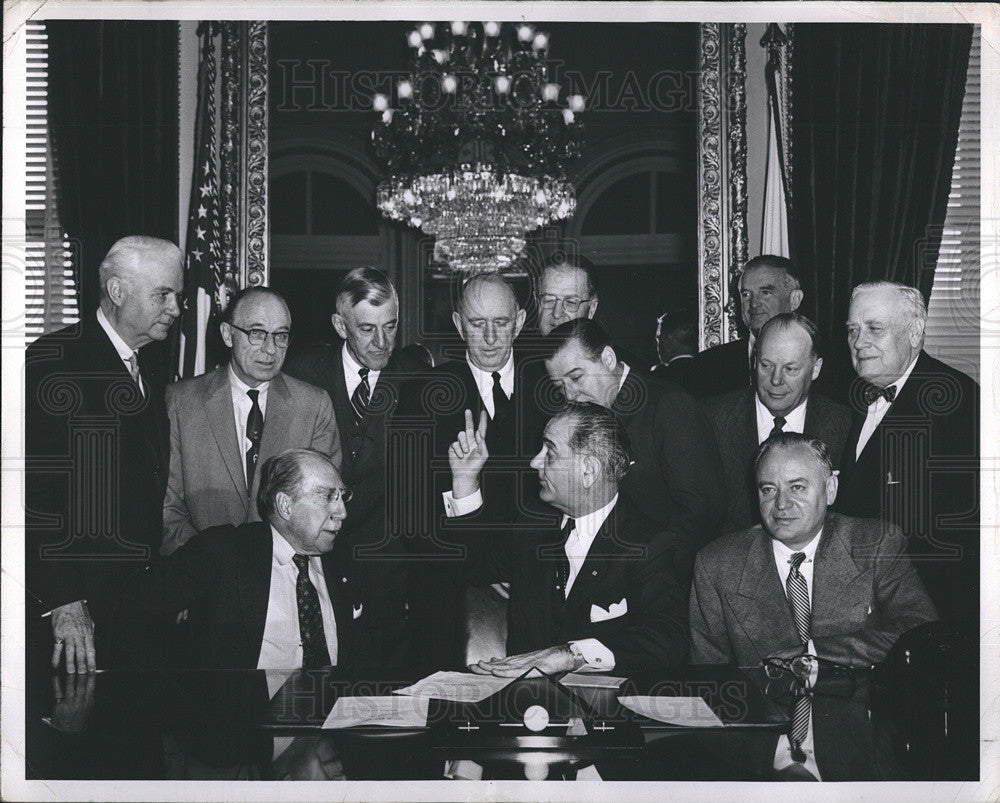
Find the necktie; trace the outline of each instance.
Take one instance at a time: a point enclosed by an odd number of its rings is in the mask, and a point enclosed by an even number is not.
[[[493,383],[494,381],[492,392],[493,398],[494,412],[493,419],[495,420],[505,414],[509,406],[509,401],[501,385],[501,378],[499,372],[492,372]]]
[[[137,356],[136,352],[133,352],[128,359],[129,370],[132,378],[143,394],[145,396],[141,379]]]
[[[807,582],[799,569],[805,557],[805,552],[796,552],[790,558],[791,567],[786,582],[786,594],[790,602],[797,632],[802,643],[807,644],[810,638],[811,622],[811,613]],[[811,713],[811,697],[803,688],[803,696],[796,701],[793,713],[790,736],[791,754],[794,761],[803,763],[806,758],[801,746],[807,737]]]
[[[356,387],[350,399],[354,414],[356,424],[359,425],[364,417],[366,411],[370,400],[370,387],[368,379],[369,369],[365,367],[359,369],[360,382]]]
[[[783,428],[786,422],[785,418],[781,416],[775,416],[774,419],[773,427],[768,436],[768,438],[772,437],[784,431]]]
[[[568,584],[570,569],[570,564],[565,548],[569,537],[575,528],[575,519],[569,517],[561,530],[561,546],[557,557],[555,587],[558,602],[560,606],[565,600],[567,595],[566,590]]]
[[[246,392],[252,402],[251,410],[248,415],[246,427],[246,437],[252,443],[246,454],[246,473],[248,490],[252,487],[259,453],[264,423],[263,415],[258,402],[259,390],[251,389]]]
[[[890,405],[894,400],[898,389],[893,385],[883,388],[868,382],[862,389],[862,396],[866,405],[870,405],[880,397],[884,398]]]
[[[330,662],[317,592],[309,577],[308,567],[310,558],[306,555],[294,554],[293,559],[298,571],[296,583],[296,596],[303,655],[302,667],[308,669],[329,666]]]

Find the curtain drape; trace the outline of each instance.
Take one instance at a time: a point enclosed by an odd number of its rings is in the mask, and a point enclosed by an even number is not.
[[[173,21],[47,21],[49,48],[49,79],[48,113],[55,150],[60,220],[69,237],[78,242],[82,315],[92,314],[98,303],[97,267],[112,242],[130,233],[158,236],[177,242],[178,187],[177,26]]]
[[[972,33],[969,25],[909,25],[795,24],[792,69],[792,203],[790,229],[792,258],[802,271],[805,294],[802,311],[816,321],[825,340],[838,346],[831,355],[838,371],[848,367],[844,329],[852,286],[865,281],[888,279],[919,287],[929,297],[948,197]]]

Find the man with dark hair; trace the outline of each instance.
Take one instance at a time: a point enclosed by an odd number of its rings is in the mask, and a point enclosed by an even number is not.
[[[690,599],[691,662],[755,667],[768,660],[772,669],[787,667],[806,683],[814,683],[821,667],[817,659],[855,667],[868,667],[882,660],[902,633],[938,617],[905,551],[907,539],[897,527],[884,528],[877,520],[850,518],[828,511],[837,494],[838,479],[825,444],[801,434],[786,432],[773,436],[761,445],[754,463],[762,524],[715,540],[697,555]],[[778,770],[799,763],[815,777],[821,776],[812,747],[810,696],[804,694],[795,704],[790,735],[779,738],[774,767]]]
[[[594,320],[578,319],[557,326],[548,337],[547,373],[568,401],[591,401],[611,410],[621,418],[632,442],[635,462],[622,480],[621,491],[639,511],[671,533],[681,576],[688,579],[695,552],[718,532],[727,511],[722,468],[711,429],[693,397],[677,385],[666,381],[652,382],[620,360],[606,331]]]
[[[719,345],[699,353],[696,364],[696,370],[699,377],[699,396],[710,396],[747,388],[753,385],[752,353],[756,338],[762,326],[776,314],[798,310],[803,296],[797,271],[789,259],[774,255],[761,255],[748,261],[738,280],[738,289],[742,322],[748,331],[748,337]]]
[[[749,527],[759,522],[756,485],[752,467],[753,458],[760,443],[777,432],[800,432],[823,441],[827,446],[835,468],[839,468],[851,421],[850,410],[812,391],[812,383],[819,376],[824,361],[818,352],[818,333],[813,322],[797,313],[782,313],[770,319],[760,330],[755,347],[755,388],[736,391],[705,400],[706,414],[713,427],[726,475],[726,492],[729,508],[723,531],[732,532]]]
[[[876,517],[906,529],[911,556],[942,617],[978,636],[979,606],[979,386],[971,378],[923,352],[926,318],[924,299],[917,289],[889,281],[860,284],[852,293],[847,326],[847,340],[857,377],[849,393],[855,421],[846,447],[838,510],[848,515]]]
[[[536,286],[536,297],[539,308],[539,330],[545,337],[560,323],[578,318],[593,318],[598,306],[598,289],[596,268],[591,261],[579,254],[559,250],[546,259],[539,274]]]
[[[40,337],[27,349],[25,369],[26,549],[25,579],[28,647],[32,659],[51,652],[53,666],[64,658],[67,672],[85,672],[123,665],[121,585],[127,575],[138,568],[158,550],[162,536],[161,511],[169,458],[168,427],[163,401],[165,375],[143,346],[165,339],[182,306],[182,254],[175,244],[147,236],[128,236],[114,243],[100,266],[100,306],[95,316],[88,316],[77,325]]]
[[[541,498],[562,516],[545,524],[523,516],[516,527],[504,534],[473,529],[485,495],[479,476],[490,457],[487,441],[487,417],[483,412],[475,429],[471,411],[465,411],[466,426],[448,449],[453,491],[446,495],[446,508],[453,521],[471,529],[460,540],[471,548],[474,558],[465,568],[467,581],[476,584],[504,581],[510,584],[506,657],[478,661],[469,668],[476,673],[515,677],[534,667],[548,673],[586,668],[631,671],[679,666],[685,660],[685,591],[675,572],[672,540],[655,524],[645,519],[619,493],[619,484],[630,463],[630,439],[617,416],[597,404],[572,402],[546,424],[541,449],[530,464],[537,472]]]
[[[427,369],[419,360],[396,349],[400,308],[395,287],[385,272],[369,266],[350,270],[337,288],[332,324],[341,341],[335,344],[318,346],[288,361],[285,373],[324,389],[331,400],[343,448],[341,471],[344,481],[355,493],[355,501],[349,508],[342,538],[355,549],[360,581],[367,585],[372,615],[367,618],[369,626],[378,630],[372,637],[381,646],[380,655],[383,665],[400,665],[405,652],[406,572],[402,562],[385,554],[389,536],[386,517],[387,427],[399,399],[400,388],[407,378]]]
[[[695,357],[698,351],[698,335],[695,313],[685,310],[672,310],[662,314],[657,318],[656,341],[658,363],[650,369],[653,378],[666,380],[676,383],[693,394],[697,379],[695,364]]]
[[[163,505],[163,554],[170,554],[198,531],[222,524],[236,525],[258,520],[254,502],[258,485],[258,463],[289,448],[309,447],[328,455],[337,466],[341,459],[341,442],[329,397],[318,388],[280,373],[292,331],[289,309],[281,295],[267,287],[248,287],[238,292],[230,302],[220,329],[224,343],[231,349],[231,361],[211,372],[170,386],[166,395],[171,447],[169,479]]]
[[[490,522],[497,531],[504,531],[517,517],[520,509],[537,506],[535,490],[527,469],[542,428],[537,386],[526,386],[513,347],[527,317],[508,281],[498,273],[483,273],[472,277],[463,285],[452,319],[466,347],[463,358],[439,363],[432,370],[404,387],[391,427],[402,436],[392,439],[398,450],[393,456],[397,481],[391,491],[390,508],[399,511],[398,519],[407,537],[407,547],[415,554],[410,573],[410,630],[416,665],[427,670],[463,666],[465,637],[461,627],[465,605],[489,605],[491,600],[466,600],[465,588],[448,582],[448,566],[456,561],[455,550],[443,542],[439,525],[444,493],[451,487],[445,461],[455,434],[464,427],[464,410],[471,410],[477,421],[482,411],[490,420],[489,451],[496,458],[483,477],[488,491],[480,520]],[[412,433],[427,433],[427,438]]]

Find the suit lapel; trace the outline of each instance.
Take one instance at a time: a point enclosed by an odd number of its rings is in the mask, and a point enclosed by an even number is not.
[[[798,639],[790,607],[780,582],[769,537],[759,525],[753,531],[753,539],[736,593],[730,596],[730,601],[747,637],[752,641],[762,659],[772,652],[771,645],[783,642],[796,643]]]
[[[291,395],[283,376],[280,372],[270,383],[268,389],[266,410],[258,465],[262,465],[267,458],[281,453],[288,442],[288,431],[291,421]]]
[[[643,551],[641,545],[626,546],[629,532],[627,511],[620,497],[618,502],[601,527],[594,539],[566,600],[566,621],[572,621],[574,611],[587,606],[597,597],[608,573],[615,561],[642,556]],[[589,620],[589,609],[581,612],[585,622]]]
[[[343,345],[335,350],[329,365],[331,385],[333,389],[332,400],[338,429],[343,440],[347,437],[354,423],[354,417],[353,410],[347,390],[343,360]],[[349,450],[344,449],[345,456],[349,454]]]
[[[208,384],[205,400],[205,410],[217,445],[234,484],[239,491],[243,499],[247,499],[248,494],[245,480],[243,460],[238,443],[230,385],[228,379],[228,366],[223,366],[215,371]]]
[[[242,617],[250,648],[253,653],[249,657],[251,665],[256,667],[265,629],[270,590],[272,556],[273,550],[269,524],[258,523],[239,528],[240,535],[247,539],[247,547],[238,551],[237,560],[238,584]]]
[[[738,452],[738,466],[749,466],[758,446],[758,438],[755,399],[754,391],[745,391],[741,396],[741,401],[738,416],[739,423],[732,421],[736,427],[735,431],[731,430],[730,436]]]
[[[823,533],[817,550],[813,576],[812,603],[812,619],[814,629],[826,622],[843,622],[850,608],[858,604],[867,604],[866,590],[860,592],[853,586],[860,573],[851,555],[849,539],[842,519],[835,514],[829,514],[824,523]]]

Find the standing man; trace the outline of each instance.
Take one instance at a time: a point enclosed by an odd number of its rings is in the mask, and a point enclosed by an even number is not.
[[[408,376],[428,369],[416,357],[404,355],[395,349],[399,317],[399,304],[396,290],[386,274],[370,266],[349,271],[337,289],[332,324],[342,342],[318,347],[288,362],[285,373],[327,390],[343,445],[342,477],[354,493],[354,502],[348,507],[343,536],[353,546],[362,581],[368,585],[369,609],[366,621],[380,632],[372,636],[379,646],[382,666],[401,664],[405,649],[406,573],[402,561],[382,553],[389,537],[386,515],[387,452],[386,428],[399,399],[400,388]]]
[[[539,310],[539,331],[545,337],[557,326],[567,321],[579,318],[593,319],[599,302],[596,268],[591,261],[578,254],[570,254],[564,251],[557,251],[545,261],[538,279],[536,293]]]
[[[158,552],[162,536],[161,514],[169,454],[167,421],[162,398],[165,379],[142,346],[165,339],[182,306],[182,253],[172,242],[134,234],[115,242],[99,267],[100,305],[95,317],[38,339],[28,348],[26,358],[26,584],[29,646],[34,651],[50,643],[45,632],[51,622],[53,666],[64,658],[67,672],[85,672],[121,664],[125,659],[119,597],[124,578]]]
[[[311,448],[329,456],[335,465],[341,464],[341,444],[329,396],[318,388],[280,373],[292,331],[288,307],[281,295],[266,287],[246,287],[234,296],[219,327],[223,341],[231,350],[231,361],[212,372],[171,385],[167,391],[171,451],[169,480],[163,506],[163,554],[169,555],[199,530],[223,524],[235,525],[258,520],[254,503],[259,481],[257,466],[263,461],[289,448]]]
[[[979,387],[973,380],[923,352],[926,317],[925,301],[917,289],[889,281],[857,285],[852,294],[847,327],[850,355],[858,378],[849,394],[855,411],[854,427],[847,443],[838,509],[849,515],[872,517],[900,526],[909,535],[909,552],[942,618],[978,631],[979,601]]]
[[[620,490],[636,508],[676,538],[675,553],[680,575],[687,582],[696,551],[718,534],[726,512],[724,474],[709,424],[693,397],[677,385],[664,381],[651,381],[619,359],[606,332],[595,320],[579,319],[562,324],[550,333],[546,365],[549,376],[569,402],[592,401],[615,412],[623,421],[632,444],[634,463],[621,481]]]
[[[797,273],[789,259],[774,255],[761,255],[750,260],[739,278],[738,286],[742,321],[749,333],[747,338],[728,342],[699,353],[696,366],[700,384],[700,396],[710,396],[751,387],[753,382],[752,354],[757,336],[764,324],[775,315],[798,310],[804,296]]]
[[[445,567],[461,557],[454,548],[444,544],[440,525],[444,494],[451,486],[446,455],[456,433],[465,427],[464,410],[471,410],[477,421],[484,410],[489,420],[488,447],[495,460],[482,479],[488,492],[480,520],[501,533],[516,519],[520,509],[537,508],[536,485],[530,480],[528,464],[543,427],[534,387],[525,387],[515,359],[514,342],[523,327],[526,313],[521,309],[511,286],[498,273],[482,273],[465,282],[452,319],[467,348],[462,359],[439,363],[423,378],[404,386],[392,429],[411,433],[428,432],[427,453],[414,454],[412,450],[392,456],[398,479],[390,504],[414,524],[408,546],[415,553],[410,576],[410,622],[416,663],[423,669],[464,666],[463,635],[461,625],[464,588],[449,581]],[[418,449],[423,442],[415,434],[410,442]]]
[[[658,364],[652,367],[650,372],[654,378],[668,380],[679,385],[691,393],[696,393],[696,385],[698,378],[696,368],[697,341],[698,335],[695,316],[692,312],[683,310],[665,312],[657,318],[656,341]]]
[[[753,472],[753,460],[759,445],[772,435],[781,432],[797,432],[824,441],[834,467],[839,468],[851,423],[850,410],[811,391],[813,382],[820,374],[824,360],[818,355],[818,332],[813,322],[797,313],[781,313],[766,323],[757,338],[755,353],[756,388],[736,391],[705,400],[706,413],[713,427],[726,475],[726,495],[729,502],[729,510],[723,532],[735,532],[759,523],[756,482]]]

